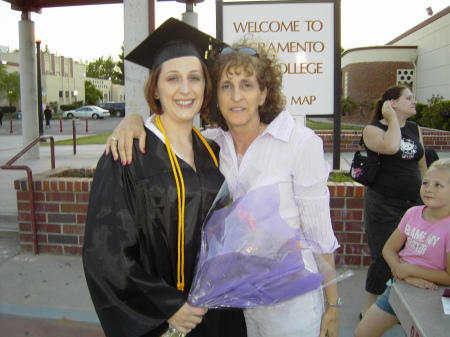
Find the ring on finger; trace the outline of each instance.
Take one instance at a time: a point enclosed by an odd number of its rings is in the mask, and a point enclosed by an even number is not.
[[[112,137],[110,137],[112,141],[116,141],[117,143],[118,139],[117,138],[110,136]]]

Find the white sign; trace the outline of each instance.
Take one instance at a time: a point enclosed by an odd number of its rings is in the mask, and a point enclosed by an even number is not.
[[[334,2],[290,2],[265,2],[246,3],[233,2],[223,3],[223,41],[229,44],[237,43],[244,37],[249,38],[256,43],[260,43],[277,53],[282,63],[283,77],[283,91],[286,97],[287,107],[291,114],[295,116],[306,115],[334,115],[334,35]]]

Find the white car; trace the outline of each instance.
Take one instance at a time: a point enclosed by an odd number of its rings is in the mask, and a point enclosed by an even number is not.
[[[73,118],[76,117],[87,118],[98,119],[102,119],[105,117],[110,117],[110,115],[109,110],[103,109],[97,106],[83,106],[75,110],[71,110],[63,112],[63,117]]]

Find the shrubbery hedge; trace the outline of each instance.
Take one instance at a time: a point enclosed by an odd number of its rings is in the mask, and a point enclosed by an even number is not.
[[[80,106],[76,104],[68,104],[66,105],[60,105],[59,109],[63,111],[74,110],[76,109]]]
[[[16,108],[15,106],[9,107],[11,106],[2,106],[0,107],[2,111],[4,114],[7,113],[14,113],[16,112]]]
[[[408,119],[417,123],[423,127],[427,127],[437,129],[450,131],[450,101],[443,101],[430,105],[418,103],[416,107],[417,114]]]

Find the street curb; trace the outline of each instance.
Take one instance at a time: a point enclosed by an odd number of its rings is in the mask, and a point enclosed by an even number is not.
[[[19,316],[31,318],[46,319],[58,320],[63,319],[73,321],[89,323],[93,323],[100,324],[97,316],[95,312],[84,311],[70,310],[59,309],[53,308],[48,308],[29,306],[20,305],[8,303],[0,303],[0,314]]]

